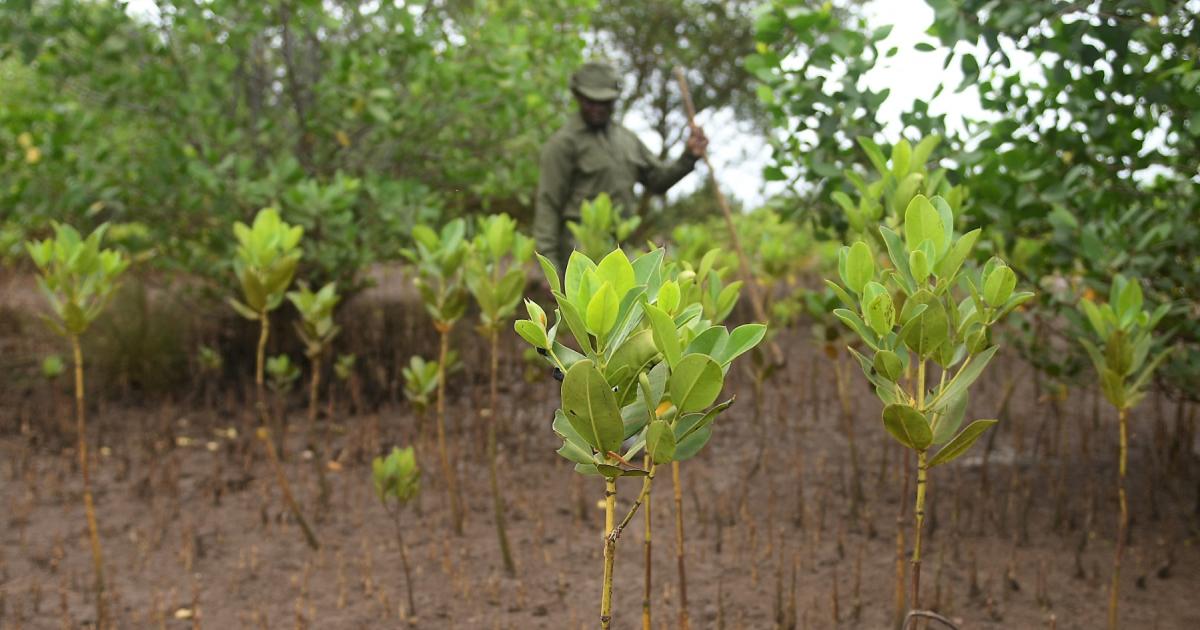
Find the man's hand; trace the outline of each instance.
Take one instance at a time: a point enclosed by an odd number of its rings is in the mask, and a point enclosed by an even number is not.
[[[692,126],[690,135],[686,142],[686,149],[691,156],[697,159],[703,158],[705,156],[708,144],[708,140],[702,128],[698,126]]]

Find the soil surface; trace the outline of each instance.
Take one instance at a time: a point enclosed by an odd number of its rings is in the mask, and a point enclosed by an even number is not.
[[[484,447],[486,376],[473,367],[456,377],[446,415],[450,448],[467,507],[465,535],[452,534],[432,419],[401,403],[353,414],[342,392],[332,417],[323,412],[315,434],[327,461],[317,462],[305,443],[305,408],[299,391],[288,408],[287,479],[321,541],[319,552],[310,550],[288,512],[260,442],[249,438],[256,421],[240,387],[211,403],[111,403],[95,392],[89,421],[96,454],[94,483],[113,617],[120,628],[497,628],[596,628],[602,569],[603,481],[574,474],[549,427],[558,387],[540,367],[527,382],[516,339],[505,343],[500,398],[500,472],[517,575],[506,575],[498,551]],[[797,331],[779,338],[790,359],[756,402],[751,379],[735,369],[725,389],[738,401],[720,420],[708,448],[681,466],[687,606],[692,628],[888,628],[894,625],[898,568],[909,590],[914,465],[882,430],[878,405],[857,368],[844,371],[863,500],[853,505],[854,474],[832,361]],[[930,473],[931,506],[923,544],[922,603],[966,628],[1104,628],[1117,522],[1115,420],[1090,390],[1071,390],[1063,400],[1041,392],[1027,366],[1003,354],[991,367],[969,409],[972,417],[1000,417],[1001,425],[968,456]],[[2,396],[0,427],[0,628],[89,628],[95,620],[91,562],[72,432],[58,427],[72,410],[65,386],[56,397],[39,387]],[[1195,409],[1149,399],[1133,415],[1129,486],[1133,523],[1121,575],[1122,628],[1200,629],[1200,552],[1197,548],[1200,471],[1195,443],[1179,444],[1195,421]],[[659,469],[652,496],[652,628],[678,628],[681,596],[671,470]],[[422,492],[400,515],[416,607],[409,608],[396,529],[372,491],[369,459],[397,445],[415,444],[423,471]],[[645,574],[644,522],[640,513],[618,541],[613,629],[640,628]],[[486,365],[485,346],[467,330],[459,346],[466,365]],[[318,506],[316,464],[325,465],[332,490],[329,509]],[[617,515],[624,515],[642,484],[621,480]],[[1013,384],[1007,407],[1002,404],[1007,383]]]

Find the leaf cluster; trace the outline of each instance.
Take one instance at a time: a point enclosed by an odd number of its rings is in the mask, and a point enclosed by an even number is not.
[[[963,268],[979,235],[979,229],[958,236],[954,229],[954,214],[944,198],[915,195],[904,212],[903,237],[884,225],[878,227],[890,267],[877,265],[877,254],[862,240],[840,250],[838,274],[842,284],[826,281],[844,307],[833,311],[865,344],[871,356],[850,349],[884,405],[884,426],[896,440],[917,452],[945,444],[929,465],[943,464],[961,455],[994,420],[978,420],[959,432],[966,409],[969,389],[999,348],[990,344],[989,330],[1005,315],[1033,297],[1032,293],[1015,291],[1016,275],[1002,260],[991,258],[978,274]],[[927,360],[941,367],[941,384],[924,392]],[[915,384],[911,378],[914,368],[919,373]]]
[[[480,322],[483,329],[489,331],[499,330],[507,319],[512,317],[521,301],[526,279],[526,271],[534,252],[534,241],[518,231],[516,221],[507,214],[500,213],[478,217],[477,232],[471,244],[471,251],[465,267],[465,280],[468,288],[480,307]]]
[[[420,480],[421,472],[416,461],[414,449],[410,446],[403,449],[394,446],[386,457],[375,457],[372,461],[372,473],[376,496],[386,505],[389,499],[402,505],[416,496],[420,489]]]
[[[575,463],[577,472],[609,476],[644,476],[648,471],[632,467],[627,462],[645,449],[656,464],[688,459],[696,454],[710,439],[712,422],[733,400],[716,405],[730,362],[759,343],[767,331],[764,324],[747,324],[730,331],[706,318],[695,283],[700,271],[707,275],[715,256],[695,272],[664,261],[664,251],[658,248],[631,260],[618,248],[597,263],[578,251],[571,254],[562,283],[552,262],[538,256],[557,304],[552,327],[542,307],[526,299],[529,318],[515,322],[515,331],[563,372],[561,407],[555,414],[554,431],[563,439],[562,456]],[[570,335],[579,351],[563,344],[558,338]],[[621,454],[622,442],[635,437],[632,445]]]
[[[101,225],[84,239],[72,226],[55,223],[54,236],[40,241],[27,242],[26,247],[39,272],[38,285],[51,308],[52,317],[45,318],[49,326],[60,335],[73,337],[82,334],[99,315],[112,297],[119,278],[129,265],[129,260],[119,251],[102,248],[102,242],[107,226]]]
[[[403,255],[414,263],[417,274],[415,282],[427,312],[440,330],[449,330],[465,313],[467,305],[467,293],[462,272],[470,247],[465,233],[466,225],[464,219],[455,219],[445,224],[439,233],[426,225],[419,225],[413,228],[413,248],[404,250]]]
[[[229,302],[240,315],[251,320],[258,320],[282,304],[287,288],[291,283],[301,256],[300,242],[304,232],[302,227],[290,225],[282,220],[277,210],[273,208],[263,208],[256,216],[250,227],[239,221],[234,224],[234,232],[237,242],[234,261],[234,271],[242,289],[244,302],[229,297]]]
[[[316,292],[312,291],[307,283],[301,282],[300,290],[288,292],[287,297],[301,314],[301,320],[296,323],[297,331],[306,348],[306,355],[311,359],[321,355],[340,332],[341,328],[333,321],[333,311],[341,299],[337,292],[336,283],[328,283]]]
[[[584,202],[580,208],[580,221],[567,221],[567,227],[575,240],[576,248],[589,258],[598,259],[625,241],[637,228],[641,222],[641,217],[634,215],[627,218],[622,217],[620,210],[612,204],[611,199],[607,193],[601,193],[594,199]]]
[[[1117,409],[1128,409],[1137,405],[1144,396],[1147,383],[1159,365],[1171,353],[1169,348],[1151,352],[1162,343],[1151,334],[1171,308],[1168,304],[1161,305],[1152,312],[1143,309],[1143,294],[1140,281],[1119,275],[1113,278],[1107,303],[1098,304],[1086,296],[1078,304],[1091,327],[1091,338],[1080,335],[1079,340],[1094,365],[1105,398]]]

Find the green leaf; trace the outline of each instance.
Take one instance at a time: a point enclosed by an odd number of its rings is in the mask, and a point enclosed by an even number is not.
[[[988,305],[995,308],[1003,305],[1011,296],[1016,284],[1016,275],[1007,265],[999,265],[994,268],[984,281],[983,292],[983,298]]]
[[[646,430],[646,451],[651,457],[654,464],[665,464],[671,462],[676,449],[675,437],[669,425],[664,420],[655,420],[649,424]]]
[[[936,414],[933,421],[933,444],[942,444],[949,440],[959,428],[964,418],[969,398],[969,390],[964,389],[953,398],[948,399],[943,412]]]
[[[588,443],[572,425],[562,409],[556,409],[552,426],[553,431],[563,440],[563,445],[557,450],[558,454],[567,459],[578,464],[594,464],[593,452]]]
[[[673,460],[682,462],[690,459],[696,455],[707,444],[710,439],[712,434],[712,430],[711,426],[706,426],[693,432],[683,439],[677,442],[676,448]]]
[[[618,248],[605,256],[597,266],[596,271],[601,280],[610,282],[619,299],[635,285],[635,272],[624,251]]]
[[[672,369],[679,363],[681,356],[680,342],[674,322],[668,314],[656,306],[649,304],[642,304],[650,323],[654,342]]]
[[[552,262],[547,258],[538,252],[536,256],[543,273],[547,280],[552,292],[561,293],[562,291],[561,281],[557,270]]]
[[[976,228],[955,240],[946,254],[937,264],[934,272],[937,277],[951,282],[968,256],[981,233],[981,229]]]
[[[924,450],[929,447],[932,442],[932,434],[930,424],[923,414],[910,406],[903,404],[890,404],[883,409],[883,419],[886,430],[898,441],[908,448],[919,451]]]
[[[514,323],[514,329],[522,338],[535,347],[544,349],[549,347],[549,341],[546,334],[546,330],[532,321],[528,320],[519,320]]]
[[[843,281],[849,289],[857,294],[861,294],[865,285],[874,278],[875,268],[873,255],[865,242],[857,241],[848,249],[845,267],[846,272]]]
[[[572,366],[565,374],[561,389],[562,407],[572,427],[594,448],[602,453],[619,450],[623,435],[624,427],[616,400],[609,384],[590,360],[583,360]]]
[[[942,252],[946,244],[946,230],[941,217],[926,196],[917,194],[909,203],[905,212],[904,222],[905,240],[909,252],[917,250],[923,240],[928,240],[932,241],[935,251]]]
[[[903,365],[901,360],[897,354],[889,350],[881,350],[876,352],[873,358],[873,366],[878,373],[889,381],[898,381],[903,372]]]
[[[974,421],[943,447],[939,451],[927,464],[931,468],[954,460],[966,452],[987,429],[999,421],[994,419]]]
[[[695,432],[705,428],[712,424],[718,415],[730,407],[735,399],[731,398],[715,406],[703,413],[691,413],[682,415],[675,423],[673,428],[676,442],[681,443]]]
[[[259,318],[259,313],[235,299],[231,297],[226,300],[236,312],[243,317],[256,322]]]
[[[970,387],[973,382],[978,378],[999,349],[999,346],[993,346],[974,356],[969,358],[968,361],[950,381],[938,392],[933,400],[929,403],[928,408],[934,411],[945,412],[946,407]]]
[[[592,297],[587,306],[586,317],[587,329],[601,339],[605,337],[616,323],[619,307],[619,299],[615,290],[610,282],[604,281],[600,288]]]
[[[559,306],[559,313],[584,353],[590,355],[595,353],[586,325],[577,308],[562,293],[555,293],[554,295]]]
[[[700,354],[690,354],[683,357],[673,369],[668,382],[668,389],[671,399],[681,414],[697,411],[706,408],[714,402],[719,394],[723,385],[724,377],[719,364],[711,358]]]
[[[767,326],[763,324],[746,324],[736,327],[733,332],[729,334],[728,339],[717,354],[711,354],[722,366],[730,364],[734,359],[758,345],[763,339],[767,331]]]
[[[923,358],[931,357],[941,344],[947,341],[949,333],[949,320],[945,309],[940,300],[927,290],[923,289],[908,298],[905,303],[903,311],[909,311],[919,305],[927,306],[920,314],[908,317],[902,312],[901,321],[907,321],[900,334],[906,346]]]

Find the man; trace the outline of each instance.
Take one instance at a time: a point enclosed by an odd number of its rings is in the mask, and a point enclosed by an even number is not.
[[[653,194],[662,194],[693,170],[695,163],[703,156],[707,146],[707,138],[699,127],[693,127],[682,156],[672,164],[664,164],[629,130],[612,119],[619,92],[619,81],[615,68],[604,62],[587,62],[571,76],[570,87],[579,107],[564,126],[551,136],[542,150],[533,230],[538,252],[556,263],[561,273],[572,249],[571,238],[565,222],[580,220],[580,205],[606,192],[626,216],[637,207],[633,184],[640,183]]]

